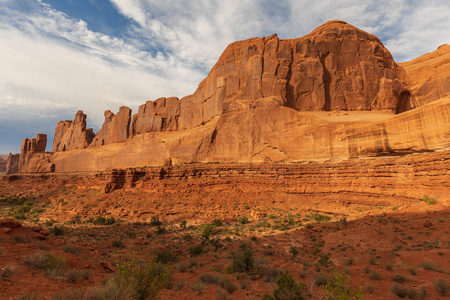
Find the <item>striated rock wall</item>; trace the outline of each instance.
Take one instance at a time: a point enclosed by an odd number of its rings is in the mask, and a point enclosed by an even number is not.
[[[105,118],[104,124],[97,134],[90,145],[92,147],[105,145],[119,142],[123,142],[127,140],[129,136],[129,130],[131,119],[131,109],[127,107],[121,106],[117,115],[108,110],[104,112]]]
[[[433,195],[433,197],[450,199],[450,151],[432,153],[425,153],[400,157],[361,159],[356,159],[341,161],[310,162],[304,163],[280,164],[196,164],[147,168],[140,168],[117,170],[103,174],[108,181],[105,188],[105,192],[111,192],[116,189],[131,188],[139,184],[141,187],[154,189],[162,185],[166,190],[177,189],[182,189],[184,184],[190,186],[197,184],[202,185],[225,185],[232,187],[244,185],[262,189],[281,191],[290,195],[320,195],[324,197],[332,196],[341,201],[346,198],[359,200],[361,204],[368,200],[367,204],[373,206],[374,202],[383,201],[392,196],[399,198],[420,199],[425,195]]]
[[[75,149],[83,149],[88,147],[95,135],[91,128],[86,128],[86,120],[87,116],[81,110],[76,113],[74,121],[60,121],[57,125],[55,131],[53,146],[53,152],[63,151],[67,151]]]

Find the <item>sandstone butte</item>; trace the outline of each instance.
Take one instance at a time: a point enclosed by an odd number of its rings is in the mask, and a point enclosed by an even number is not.
[[[435,51],[406,63],[396,64],[391,55],[378,38],[342,21],[329,21],[303,37],[284,40],[274,36],[234,42],[227,47],[216,64],[194,93],[181,99],[173,97],[147,101],[134,116],[128,107],[122,106],[117,114],[106,110],[104,124],[97,134],[86,126],[86,115],[81,111],[77,112],[74,121],[60,121],[56,128],[52,153],[45,152],[47,136],[42,134],[23,141],[20,156],[10,155],[8,174],[21,173],[102,171],[120,168],[172,164],[199,163],[247,163],[292,162],[332,160],[446,150],[450,147],[450,99],[449,68],[450,46],[444,45]]]

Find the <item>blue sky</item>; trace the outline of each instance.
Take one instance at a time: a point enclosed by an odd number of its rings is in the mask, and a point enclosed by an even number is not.
[[[49,138],[47,150],[51,150],[54,128],[59,120],[73,120],[76,111],[82,109],[88,116],[88,126],[98,131],[104,121],[103,112],[108,109],[116,113],[121,105],[129,106],[135,113],[139,105],[159,97],[184,96],[193,93],[200,82],[207,74],[227,45],[234,41],[277,33],[280,38],[301,37],[328,20],[340,19],[378,36],[393,55],[397,62],[406,61],[436,49],[439,45],[450,42],[450,0],[411,1],[403,0],[331,0],[317,1],[295,0],[194,0],[190,1],[158,0],[0,0],[0,153],[19,152],[22,138],[33,137],[38,133],[47,133]]]

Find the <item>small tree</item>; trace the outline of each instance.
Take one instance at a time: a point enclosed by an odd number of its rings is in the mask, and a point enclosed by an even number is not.
[[[200,226],[199,230],[201,234],[201,238],[202,240],[201,244],[203,245],[207,242],[214,233],[215,230],[213,225],[209,224],[205,224],[201,226]]]
[[[273,296],[266,294],[263,295],[263,300],[268,300],[301,299],[305,299],[302,293],[302,288],[307,288],[303,283],[297,284],[294,280],[292,276],[286,273],[284,273],[278,278],[276,282],[279,288],[273,291]]]
[[[254,267],[254,263],[253,250],[251,246],[245,243],[244,243],[240,246],[241,250],[240,251],[236,253],[232,253],[233,257],[233,271],[236,272],[245,272],[249,273]]]

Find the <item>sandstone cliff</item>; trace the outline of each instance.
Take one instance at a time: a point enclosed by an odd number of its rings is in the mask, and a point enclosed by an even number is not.
[[[113,143],[122,142],[126,141],[129,136],[129,129],[131,118],[131,109],[122,105],[117,115],[108,110],[104,112],[105,117],[105,121],[102,127],[92,141],[91,146],[101,146]]]
[[[86,116],[79,112],[72,123],[60,123],[55,133],[56,150],[54,154],[40,154],[22,149],[19,172],[41,172],[46,169],[60,172],[97,171],[138,166],[201,162],[240,163],[257,162],[296,162],[310,160],[324,160],[387,155],[402,155],[417,152],[435,151],[450,148],[450,98],[435,99],[427,94],[421,99],[417,88],[424,80],[414,77],[416,73],[408,70],[410,77],[393,60],[389,52],[376,37],[342,21],[329,21],[304,37],[282,41],[275,35],[265,38],[254,38],[229,45],[209,74],[199,85],[194,94],[183,98],[160,98],[141,105],[137,114],[132,116],[129,108],[121,107],[117,115],[106,110],[104,124],[90,144],[87,138],[78,138],[76,142],[65,142],[64,136],[83,136],[75,133],[75,123],[82,124],[77,132],[84,132]],[[435,81],[448,82],[442,71]]]
[[[19,159],[18,170],[19,173],[27,173],[54,172],[55,168],[54,164],[51,161],[51,153],[45,153],[45,151],[47,140],[47,134],[37,134],[35,138],[30,138],[32,139],[25,138],[22,143],[21,147],[21,151]]]
[[[95,135],[91,128],[86,128],[86,120],[87,116],[81,110],[76,113],[74,121],[60,121],[57,125],[55,131],[53,146],[53,152],[73,150],[74,149],[82,149],[86,148],[92,141]]]
[[[411,87],[410,89],[415,99],[416,106],[420,106],[425,104],[450,95],[450,45],[443,44],[434,52],[425,54],[411,61],[399,64],[404,68],[411,81]]]

